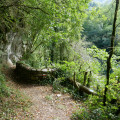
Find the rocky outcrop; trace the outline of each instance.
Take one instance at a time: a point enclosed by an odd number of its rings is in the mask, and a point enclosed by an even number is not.
[[[6,43],[2,43],[2,40],[0,40],[0,56],[1,60],[0,58],[0,63],[3,63],[8,65],[9,66],[10,66],[14,63],[20,60],[20,59],[25,51],[26,47],[25,43],[23,42],[25,38],[23,40],[22,31],[21,33],[19,32],[20,33],[9,31],[11,32],[6,33],[5,37]]]

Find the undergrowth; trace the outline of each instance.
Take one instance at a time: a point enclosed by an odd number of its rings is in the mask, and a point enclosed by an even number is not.
[[[120,120],[120,116],[115,115],[115,113],[118,108],[116,107],[119,107],[115,105],[111,105],[111,103],[107,103],[107,106],[103,106],[102,99],[98,96],[89,96],[87,100],[87,101],[84,102],[84,103],[86,107],[83,108],[78,110],[75,112],[73,114],[71,118],[71,120]]]
[[[71,120],[120,120],[120,117],[119,116],[115,116],[112,112],[111,108],[109,107],[110,108],[106,107],[102,108],[104,107],[100,108],[97,108],[93,110],[90,110],[89,108],[89,110],[85,108],[80,110],[80,109],[74,113],[73,114],[71,118]]]
[[[32,120],[32,115],[29,110],[30,105],[31,107],[31,102],[29,100],[26,96],[22,94],[16,89],[11,85],[9,84],[11,83],[6,82],[5,76],[0,72],[0,120],[16,120],[20,119],[18,120],[22,119],[26,120],[27,119]]]

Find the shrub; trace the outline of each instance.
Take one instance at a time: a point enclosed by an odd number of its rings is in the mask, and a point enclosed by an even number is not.
[[[83,109],[82,113],[81,111],[77,111],[73,114],[71,119],[74,120],[120,120],[117,115],[116,117],[112,112],[111,108],[109,107],[106,107],[102,108],[97,108],[93,110],[87,111],[89,110]]]

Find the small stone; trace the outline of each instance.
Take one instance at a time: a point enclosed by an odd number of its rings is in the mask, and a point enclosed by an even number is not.
[[[57,97],[60,97],[61,95],[62,94],[57,94]]]

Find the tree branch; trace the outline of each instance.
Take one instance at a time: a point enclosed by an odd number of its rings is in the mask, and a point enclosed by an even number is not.
[[[103,14],[106,14],[112,9],[114,5],[113,5],[115,2],[115,0],[114,0],[112,4],[111,3],[112,6],[107,10],[108,11]]]
[[[120,24],[119,22],[116,26],[116,29]]]
[[[35,49],[30,52],[32,54],[43,42],[41,42],[34,48]]]
[[[36,7],[25,5],[20,5],[12,4],[10,5],[0,6],[0,9],[5,8],[3,9],[7,9],[11,7],[22,7],[26,8],[39,10],[48,15],[51,15],[49,13],[45,11],[41,8],[40,7]]]

